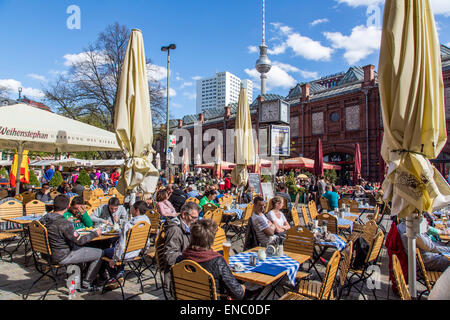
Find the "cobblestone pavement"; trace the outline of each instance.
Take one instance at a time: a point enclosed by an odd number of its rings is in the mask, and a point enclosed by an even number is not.
[[[22,247],[14,255],[13,263],[8,262],[8,256],[2,255],[4,260],[0,260],[0,300],[22,300],[24,295],[35,279],[37,279],[40,275],[36,270],[32,259],[30,258],[26,267]],[[140,287],[135,276],[130,276],[126,281],[124,290],[126,297],[138,294],[131,300],[159,300],[164,298],[160,282],[159,274],[157,274],[158,288],[156,288],[155,281],[148,270],[145,274],[147,279],[144,282],[144,293],[140,293]],[[383,247],[380,254],[378,265],[380,268],[379,281],[380,279],[380,287],[375,290],[377,300],[384,300],[389,299],[398,300],[399,298],[393,293],[389,282],[387,249]],[[99,292],[93,293],[80,293],[76,299],[85,300],[121,300],[120,288],[103,294]],[[39,299],[53,283],[47,279],[42,279],[33,289],[28,299],[33,300]],[[68,299],[68,290],[65,288],[64,279],[60,281],[61,285],[56,291],[54,287],[49,291],[46,300],[64,300]],[[348,296],[344,296],[341,300],[360,300],[364,299],[362,294],[353,289]],[[375,299],[373,292],[368,289],[367,285],[363,285],[362,290],[366,299],[371,300]],[[243,240],[233,242],[232,253],[242,251]],[[390,227],[390,220],[386,219],[381,223],[388,232]],[[289,289],[281,286],[276,290],[281,294]],[[318,268],[320,273],[325,273],[325,267],[319,264]],[[312,272],[310,279],[318,279],[316,273]],[[423,288],[419,283],[419,290]]]

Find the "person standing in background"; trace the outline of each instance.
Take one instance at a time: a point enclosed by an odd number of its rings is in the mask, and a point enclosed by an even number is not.
[[[54,165],[51,165],[47,171],[45,172],[44,177],[45,182],[49,183],[52,178],[55,172],[55,168]]]

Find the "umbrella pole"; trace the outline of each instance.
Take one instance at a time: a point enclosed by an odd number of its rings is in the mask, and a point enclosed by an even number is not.
[[[414,212],[406,218],[406,231],[408,239],[408,285],[410,294],[413,299],[417,298],[416,273],[416,237],[419,231],[419,217],[417,212]]]
[[[23,142],[21,141],[18,146],[18,163],[16,175],[16,188],[15,193],[17,196],[20,192],[20,178],[21,164],[23,157],[23,151],[24,147],[23,146]]]

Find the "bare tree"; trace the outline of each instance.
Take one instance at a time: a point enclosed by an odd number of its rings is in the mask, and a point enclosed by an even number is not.
[[[60,75],[56,81],[43,90],[49,104],[57,108],[58,112],[74,119],[100,126],[113,132],[114,126],[114,108],[117,90],[130,32],[126,26],[120,25],[116,23],[107,27],[104,31],[100,33],[95,43],[88,45],[72,64],[70,71],[67,75]],[[152,114],[155,124],[165,122],[163,88],[159,82],[154,79],[149,78],[149,89]],[[150,59],[146,63],[150,66]]]
[[[9,88],[8,88],[4,86],[0,86],[0,97],[6,97],[9,92],[10,92]]]

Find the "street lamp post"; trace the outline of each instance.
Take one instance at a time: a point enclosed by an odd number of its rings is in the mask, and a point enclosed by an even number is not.
[[[170,69],[170,50],[175,50],[177,45],[173,44],[168,45],[170,46],[165,46],[161,47],[161,51],[167,51],[167,104],[167,108],[166,113],[167,111],[166,117],[167,115],[166,128],[166,177],[169,179],[169,148],[169,95],[169,91]]]

